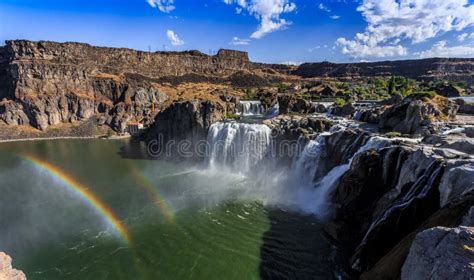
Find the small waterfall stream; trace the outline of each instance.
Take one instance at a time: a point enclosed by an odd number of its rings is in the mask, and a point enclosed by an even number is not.
[[[236,109],[237,114],[245,116],[262,115],[264,114],[264,110],[263,106],[260,101],[240,101],[239,105],[237,107],[237,111]]]

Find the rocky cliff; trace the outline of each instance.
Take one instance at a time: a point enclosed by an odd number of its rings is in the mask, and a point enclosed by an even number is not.
[[[396,279],[400,277],[401,268],[406,258],[415,235],[428,228],[437,226],[454,227],[459,226],[473,202],[474,180],[474,159],[468,154],[453,150],[434,148],[428,145],[401,143],[391,140],[389,145],[357,153],[350,162],[349,170],[343,174],[330,193],[330,199],[334,213],[326,227],[327,234],[343,249],[350,267],[362,274],[362,279]],[[337,150],[344,149],[348,145],[341,142],[332,154],[338,154]]]
[[[429,59],[391,61],[360,63],[332,63],[328,62],[316,63],[306,63],[301,65],[291,73],[303,77],[359,77],[390,76],[402,76],[417,79],[431,80],[438,79],[445,79],[455,81],[466,81],[472,83],[474,82],[474,59],[454,58],[431,58]]]
[[[36,42],[26,41],[7,41],[5,46],[0,48],[0,119],[10,125],[29,125],[43,130],[53,125],[84,120],[96,115],[100,124],[106,124],[118,131],[123,131],[128,121],[132,120],[147,124],[152,123],[157,112],[168,106],[177,98],[176,94],[163,91],[162,84],[174,83],[172,90],[176,89],[176,82],[202,82],[225,83],[229,81],[237,83],[242,82],[241,76],[250,75],[262,66],[255,66],[248,59],[247,53],[229,50],[221,50],[214,56],[209,56],[197,51],[177,52],[158,52],[152,53],[124,49],[95,47],[85,44],[75,43]]]

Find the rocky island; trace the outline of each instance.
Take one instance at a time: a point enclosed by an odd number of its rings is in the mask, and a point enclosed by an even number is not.
[[[474,245],[474,104],[464,97],[474,95],[474,59],[432,59],[351,64],[311,63],[294,66],[250,62],[246,52],[223,50],[212,56],[197,51],[175,52],[150,52],[98,47],[77,43],[36,42],[17,40],[7,42],[0,50],[0,139],[5,140],[54,137],[95,137],[129,133],[148,147],[159,142],[165,146],[172,141],[189,141],[188,151],[196,151],[199,142],[205,141],[208,153],[183,157],[180,148],[165,152],[172,161],[201,162],[233,170],[265,184],[275,178],[285,186],[285,193],[304,191],[311,200],[305,199],[304,207],[291,205],[324,221],[321,232],[334,248],[333,257],[340,268],[334,277],[369,279],[431,279],[435,273],[439,279],[471,279],[474,273],[472,264]],[[232,155],[231,147],[245,151],[244,155]],[[23,279],[20,272],[6,272],[16,276],[10,279]],[[259,115],[260,119],[248,121],[248,117]],[[267,276],[278,276],[271,270]],[[285,174],[281,178],[270,174]]]

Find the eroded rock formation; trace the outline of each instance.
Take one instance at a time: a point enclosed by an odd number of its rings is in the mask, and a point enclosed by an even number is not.
[[[424,147],[417,144],[399,144],[395,141],[391,141],[391,145],[380,149],[370,149],[355,156],[348,171],[342,176],[330,195],[335,211],[334,215],[326,227],[326,231],[343,249],[352,268],[362,273],[363,279],[386,278],[397,278],[410,247],[411,242],[416,234],[429,226],[458,226],[472,202],[474,187],[474,173],[472,169],[474,161],[469,155],[458,151],[433,148],[428,146]]]
[[[205,151],[199,150],[198,146],[202,141],[206,139],[208,130],[212,124],[223,119],[225,115],[225,108],[223,104],[219,102],[196,100],[190,101],[176,102],[161,112],[157,115],[154,123],[147,132],[145,136],[147,142],[153,144],[149,147],[156,150],[149,151],[157,156],[171,156],[176,159],[183,158],[187,158],[202,159],[205,155]]]
[[[156,114],[179,97],[163,89],[162,85],[170,82],[174,87],[181,82],[214,83],[228,83],[237,84],[243,81],[250,82],[249,75],[266,82],[269,76],[279,73],[269,74],[261,71],[272,65],[254,64],[248,60],[247,53],[229,50],[221,50],[214,57],[196,51],[178,52],[157,52],[153,53],[124,49],[96,47],[79,43],[33,42],[20,40],[18,41],[7,41],[5,46],[0,48],[0,115],[0,119],[10,125],[29,125],[43,130],[53,125],[85,120],[93,116],[98,116],[100,124],[106,124],[118,131],[123,131],[128,121],[133,120],[147,125],[152,123]]]
[[[458,106],[453,102],[445,98],[438,96],[434,97],[420,94],[415,94],[407,97],[400,102],[389,107],[379,116],[379,129],[385,129],[399,132],[403,134],[419,134],[423,135],[430,134],[430,126],[433,122],[441,120],[445,121],[454,119],[458,110]]]

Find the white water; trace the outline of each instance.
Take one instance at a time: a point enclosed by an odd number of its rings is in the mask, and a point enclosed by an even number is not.
[[[275,117],[279,115],[279,105],[277,102],[275,105],[268,109],[268,110],[265,114],[265,115],[267,118],[271,118]]]
[[[238,105],[236,110],[237,114],[245,116],[259,115],[263,115],[264,114],[264,110],[262,105],[260,101],[240,101],[239,105]]]
[[[329,195],[340,179],[349,169],[355,156],[370,149],[378,149],[387,146],[391,143],[391,139],[379,137],[373,137],[355,153],[349,161],[344,164],[335,167],[326,174],[321,175],[320,169],[326,157],[321,157],[325,152],[326,138],[332,134],[344,129],[343,125],[336,126],[329,132],[322,133],[314,140],[308,142],[301,153],[294,160],[290,168],[276,168],[264,160],[271,147],[271,129],[264,124],[251,124],[232,122],[226,123],[217,123],[211,126],[208,137],[210,148],[207,171],[214,173],[225,173],[229,176],[237,175],[245,177],[256,182],[251,189],[241,189],[241,198],[250,198],[260,200],[265,204],[282,207],[287,207],[324,218],[330,214]]]
[[[329,134],[322,134],[314,141],[310,141],[305,148],[301,156],[298,158],[290,172],[289,181],[296,183],[296,199],[295,201],[304,212],[315,214],[321,218],[325,218],[330,212],[330,208],[328,196],[342,176],[348,171],[355,156],[368,150],[381,148],[390,144],[390,139],[379,137],[373,137],[354,154],[350,160],[346,163],[335,167],[320,179],[315,176],[319,165],[323,163],[320,162],[320,155],[324,150],[324,145],[325,137]]]
[[[208,159],[208,166],[212,169],[227,169],[239,173],[246,173],[259,164],[267,152],[270,144],[271,130],[268,126],[261,124],[251,124],[232,122],[220,122],[212,125],[209,131],[207,140],[210,146],[210,151]]]

